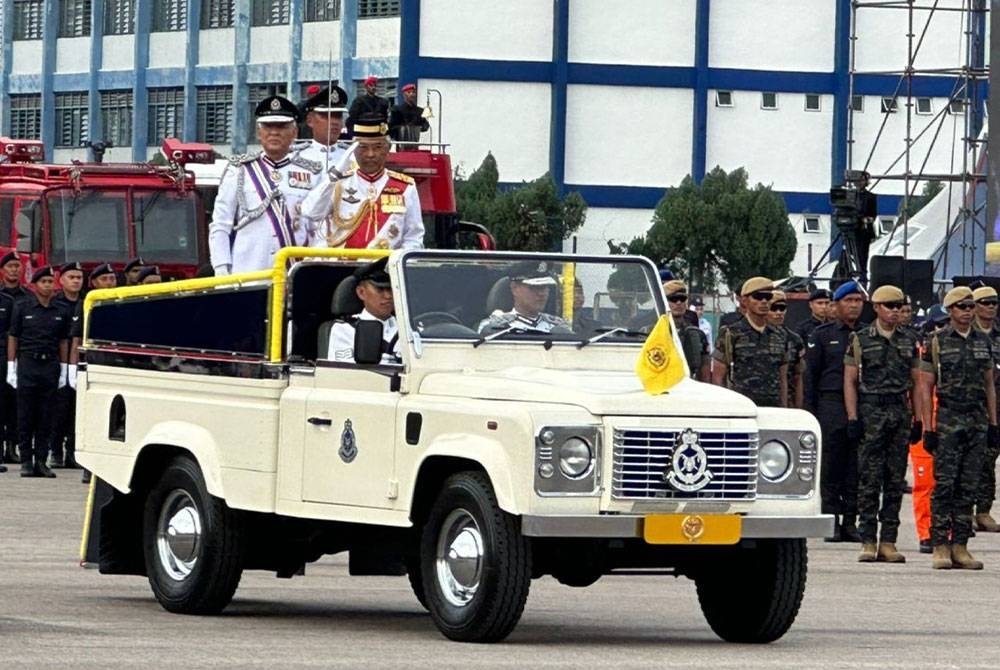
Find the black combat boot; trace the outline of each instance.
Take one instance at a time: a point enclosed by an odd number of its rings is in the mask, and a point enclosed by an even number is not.
[[[834,514],[834,526],[832,535],[824,538],[824,542],[834,543],[838,543],[843,541],[841,532],[841,528],[840,517]]]
[[[856,519],[855,515],[848,515],[844,514],[841,530],[841,535],[842,541],[847,542],[861,543],[862,540],[856,526]]]

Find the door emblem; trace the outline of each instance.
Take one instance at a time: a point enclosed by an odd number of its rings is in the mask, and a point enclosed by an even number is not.
[[[672,458],[663,475],[663,480],[679,491],[690,492],[701,490],[710,482],[714,475],[708,468],[708,457],[699,440],[699,434],[690,429],[685,429],[678,436],[675,442]]]
[[[341,445],[339,451],[339,455],[345,463],[351,463],[356,457],[358,452],[355,433],[354,433],[351,420],[347,419],[345,422],[343,431],[341,437]]]

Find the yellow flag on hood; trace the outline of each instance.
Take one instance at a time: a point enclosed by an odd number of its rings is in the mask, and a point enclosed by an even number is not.
[[[683,356],[676,346],[672,331],[673,327],[671,316],[662,315],[644,343],[636,367],[636,372],[640,379],[646,392],[652,395],[662,394],[686,377],[686,366]]]

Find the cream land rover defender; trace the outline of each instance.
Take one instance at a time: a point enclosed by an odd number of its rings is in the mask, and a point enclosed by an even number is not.
[[[619,569],[660,568],[694,579],[703,614],[720,638],[738,642],[770,642],[784,635],[796,616],[806,583],[806,538],[830,534],[833,518],[819,514],[819,425],[804,411],[759,408],[737,393],[685,379],[662,395],[646,394],[634,369],[647,333],[665,307],[654,266],[637,257],[430,251],[393,252],[388,261],[400,341],[400,361],[384,364],[381,321],[357,321],[352,362],[336,361],[328,348],[331,324],[362,312],[352,273],[359,264],[385,252],[287,249],[278,254],[274,271],[95,292],[89,296],[78,393],[78,459],[95,473],[83,554],[105,574],[145,574],[161,606],[175,613],[216,614],[230,603],[244,570],[265,570],[289,578],[323,555],[347,551],[352,575],[408,575],[414,594],[446,637],[462,641],[501,641],[519,621],[532,580],[549,574],[566,586],[584,587]],[[542,281],[528,282],[535,304],[511,313],[524,281],[510,281],[512,267],[535,262]]]

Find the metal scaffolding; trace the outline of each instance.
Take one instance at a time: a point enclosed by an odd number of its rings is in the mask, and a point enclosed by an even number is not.
[[[907,259],[909,244],[909,207],[919,185],[931,181],[945,182],[949,201],[941,252],[935,260],[935,275],[972,274],[976,254],[985,250],[977,247],[971,227],[986,231],[986,197],[977,193],[985,183],[985,94],[989,71],[986,59],[986,27],[990,4],[984,0],[963,0],[945,5],[941,0],[853,0],[851,16],[850,80],[847,143],[847,169],[868,171],[893,111],[891,107],[884,108],[881,124],[867,156],[855,163],[854,108],[853,102],[858,77],[874,75],[898,77],[892,100],[905,99],[905,125],[904,148],[881,174],[872,174],[869,189],[884,181],[902,181],[904,186],[900,211],[887,241],[879,240],[878,246],[886,248],[895,236],[902,236],[902,256]],[[907,59],[903,68],[892,70],[857,70],[858,14],[872,11],[906,12]],[[935,18],[955,12],[962,13],[960,33],[954,36],[959,55],[956,66],[920,69],[915,65]],[[921,125],[914,117],[916,98],[914,85],[918,79],[924,81],[935,79],[954,82],[946,105]],[[957,114],[963,117],[961,141],[951,132],[951,171],[927,173],[927,164],[938,141],[949,141],[941,136],[947,119]],[[961,258],[948,260],[952,238],[960,234]],[[955,188],[961,189],[961,205],[953,212],[951,196]],[[927,137],[926,152],[914,151],[913,144]]]

